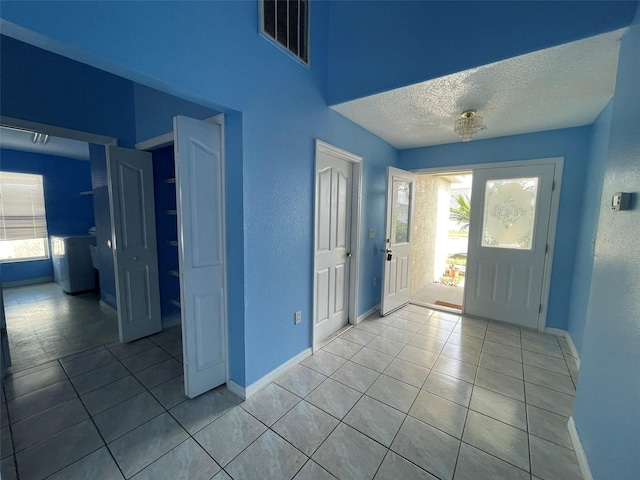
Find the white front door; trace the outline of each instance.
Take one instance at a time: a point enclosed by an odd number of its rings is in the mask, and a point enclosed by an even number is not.
[[[474,170],[468,257],[465,284],[464,313],[530,328],[537,328],[541,305],[546,250],[547,250],[550,213],[552,201],[555,164],[538,164],[540,165],[502,167]]]
[[[120,341],[124,343],[156,333],[162,329],[159,292],[152,160],[151,153],[109,146],[106,148],[112,225],[112,248],[114,259],[118,320]]]
[[[381,314],[386,315],[408,303],[410,299],[411,231],[413,220],[415,192],[415,174],[392,167],[388,167],[387,201],[385,230],[386,234],[385,241],[383,272]]]
[[[319,149],[316,158],[316,193],[315,262],[316,268],[315,277],[315,338],[321,341],[347,324],[349,319],[350,277],[352,200],[353,182],[353,164],[338,157],[323,149]]]
[[[225,184],[221,126],[179,116],[174,118],[176,186],[180,277],[184,375],[185,394],[191,399],[227,381],[227,320],[225,218]]]

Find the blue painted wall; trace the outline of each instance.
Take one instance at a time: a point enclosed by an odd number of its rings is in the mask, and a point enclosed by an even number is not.
[[[583,192],[586,167],[589,157],[591,127],[581,127],[560,130],[474,141],[467,143],[458,143],[407,150],[400,152],[399,167],[405,169],[412,169],[432,167],[443,167],[553,157],[565,157],[558,218],[547,321],[547,327],[566,329],[569,310],[568,300],[572,287],[575,253],[583,201]]]
[[[330,1],[329,60],[328,103],[334,104],[460,71],[628,26],[635,12],[635,3],[622,1],[576,2],[563,1],[551,2],[529,1],[508,2],[490,1],[474,2],[410,1]]]
[[[396,164],[397,150],[326,107],[328,4],[312,1],[311,69],[297,62],[258,32],[258,2],[70,2],[3,2],[2,18],[49,36],[50,40],[35,39],[66,55],[81,57],[106,70],[121,72],[144,85],[165,85],[168,91],[180,90],[204,101],[207,106],[222,105],[230,114],[227,119],[227,170],[228,192],[227,196],[231,378],[241,385],[250,384],[311,345],[314,161],[314,144],[316,137],[364,157],[362,268],[359,311],[364,312],[379,302],[380,290],[371,286],[373,277],[380,278],[382,258],[376,253],[383,231],[385,166]],[[302,309],[303,325],[294,326],[293,313]],[[366,234],[371,226],[377,230],[378,237],[370,240]]]
[[[575,249],[575,261],[567,325],[567,329],[579,353],[582,349],[586,315],[589,297],[593,264],[593,253],[597,232],[598,221],[602,198],[602,183],[607,155],[613,102],[610,102],[601,113],[592,127],[592,132],[588,165],[586,167],[586,175],[583,192],[582,211]]]
[[[91,181],[93,192],[94,209],[96,232],[97,258],[99,267],[100,299],[115,309],[117,305],[113,254],[108,244],[112,237],[112,231],[110,215],[110,204],[105,147],[100,145],[93,145],[89,144],[91,172]]]
[[[605,166],[596,247],[586,325],[581,356],[581,368],[573,416],[595,480],[636,480],[640,477],[640,351],[640,97],[638,88],[640,81],[640,8],[632,27],[621,42],[616,89],[614,98],[607,158]],[[609,206],[612,195],[620,191],[633,192],[633,210],[613,212]]]
[[[37,174],[43,176],[43,182],[47,224],[49,235],[62,235],[85,234],[94,224],[93,201],[91,196],[80,196],[80,192],[91,190],[91,176],[89,162],[62,157],[5,149],[0,151],[0,170],[6,171]],[[34,261],[2,263],[2,278],[4,282],[23,281],[53,276],[51,259]]]
[[[133,106],[133,85],[130,81],[4,36],[0,37],[0,48],[2,52],[0,59],[0,101],[4,115],[118,138],[120,146],[133,146],[135,142],[135,122]],[[2,3],[2,16],[6,6]]]

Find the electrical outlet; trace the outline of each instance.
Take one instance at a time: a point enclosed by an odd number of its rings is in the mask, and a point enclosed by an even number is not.
[[[295,311],[295,321],[294,319],[295,324],[300,324],[301,322],[301,311],[297,311],[296,313]]]
[[[369,238],[375,238],[376,232],[375,228],[370,228],[369,233]]]
[[[374,287],[377,286],[377,278],[375,277],[373,277],[373,285]]]

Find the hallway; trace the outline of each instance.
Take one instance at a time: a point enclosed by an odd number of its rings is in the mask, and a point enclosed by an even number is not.
[[[244,402],[222,387],[189,401],[183,395],[180,329],[171,329],[127,345],[109,345],[14,374],[6,379],[2,409],[2,479],[207,479],[400,479],[581,479],[566,424],[572,410],[577,370],[565,339],[411,306],[385,318],[371,318],[352,328]]]

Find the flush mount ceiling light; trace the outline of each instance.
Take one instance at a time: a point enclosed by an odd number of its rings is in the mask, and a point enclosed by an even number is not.
[[[455,121],[454,131],[462,138],[463,142],[467,142],[471,140],[474,135],[480,130],[486,129],[486,127],[483,123],[483,117],[477,115],[477,110],[469,110],[462,112],[461,117]]]
[[[40,133],[33,132],[32,141],[35,144],[39,144],[43,145],[47,143],[49,139],[49,135]]]

